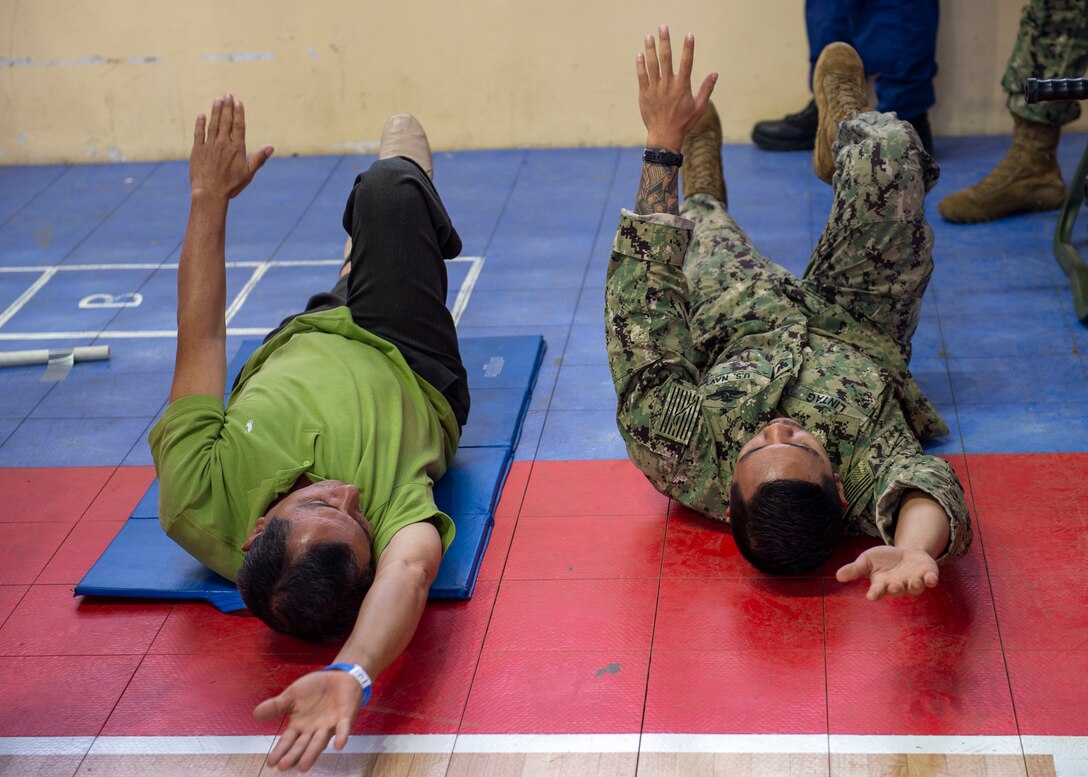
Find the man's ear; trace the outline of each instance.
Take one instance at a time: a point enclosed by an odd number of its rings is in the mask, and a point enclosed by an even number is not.
[[[839,475],[834,473],[834,478],[842,506],[844,510],[849,506],[849,503],[845,496],[844,486]]]
[[[268,516],[265,515],[258,518],[254,525],[253,529],[242,546],[241,547],[241,552],[248,552],[253,542],[265,529],[269,520]]]

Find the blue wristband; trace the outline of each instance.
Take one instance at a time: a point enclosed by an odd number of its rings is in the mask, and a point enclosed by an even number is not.
[[[363,668],[357,664],[349,663],[335,663],[325,667],[320,671],[325,671],[336,670],[345,672],[353,677],[359,684],[362,689],[363,694],[360,708],[364,707],[370,700],[372,691],[372,680]]]

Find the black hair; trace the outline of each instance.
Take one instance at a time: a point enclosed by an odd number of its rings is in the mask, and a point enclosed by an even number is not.
[[[253,541],[240,569],[237,580],[238,589],[248,609],[274,630],[307,640],[322,641],[342,636],[352,629],[364,597],[374,579],[373,561],[362,569],[349,545],[341,542],[320,543],[312,547],[291,563],[286,546],[289,524],[282,519],[272,519]]]
[[[834,476],[826,475],[817,483],[805,480],[783,479],[763,483],[747,502],[742,498],[738,484],[734,479],[730,489],[730,522],[734,539],[743,556],[758,569],[766,574],[785,575],[803,574],[818,567],[831,556],[844,530],[844,512]]]

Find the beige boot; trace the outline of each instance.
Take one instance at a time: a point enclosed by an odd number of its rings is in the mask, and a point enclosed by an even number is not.
[[[830,44],[823,49],[816,63],[813,76],[813,90],[819,116],[819,123],[814,154],[814,169],[817,177],[831,184],[835,170],[835,160],[831,149],[838,136],[838,126],[841,121],[851,119],[867,110],[865,67],[855,49],[846,43],[836,42]]]
[[[1000,218],[1018,212],[1048,210],[1059,208],[1067,195],[1056,157],[1061,128],[1030,121],[1014,114],[1014,128],[1012,146],[993,171],[979,183],[948,196],[938,204],[939,213],[947,220],[960,223],[982,222]]]
[[[433,180],[433,166],[432,155],[427,137],[419,121],[408,113],[392,115],[387,121],[382,131],[379,153],[379,160],[399,156],[407,157],[420,166],[429,178]]]
[[[683,196],[686,199],[696,194],[707,194],[727,205],[727,195],[721,162],[722,134],[720,120],[713,103],[709,102],[703,114],[696,125],[688,134],[683,143],[682,152],[684,159],[681,169]]]

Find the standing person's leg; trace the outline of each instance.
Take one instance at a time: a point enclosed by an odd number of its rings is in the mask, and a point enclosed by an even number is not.
[[[912,124],[918,133],[926,150],[932,153],[932,137],[927,112],[935,103],[933,80],[937,74],[936,47],[939,13],[938,0],[852,0],[850,18],[852,42],[862,59],[867,73],[875,73],[879,112],[896,112],[900,118]]]
[[[402,156],[379,160],[357,178],[345,208],[344,225],[353,240],[350,253],[351,268],[347,278],[347,304],[357,325],[395,344],[411,367],[448,399],[461,425],[466,421],[469,408],[467,377],[460,357],[456,329],[446,303],[448,281],[444,260],[456,257],[462,248],[460,239],[430,179],[416,163]]]
[[[1013,143],[1002,160],[982,181],[948,196],[939,203],[938,210],[948,221],[970,223],[998,219],[1017,212],[1058,209],[1065,200],[1065,187],[1056,155],[1062,126],[1078,117],[1081,110],[1077,101],[1046,102],[1028,106],[1023,96],[1027,77],[1047,78],[1076,77],[1082,75],[1088,67],[1088,0],[1031,0],[1023,10],[1017,39],[1010,57],[1002,85],[1008,96],[1008,106],[1013,118]]]
[[[835,148],[834,200],[829,219],[802,280],[805,286],[864,322],[869,322],[891,336],[909,362],[912,338],[918,322],[922,298],[932,273],[933,234],[924,216],[924,196],[937,182],[939,171],[910,125],[891,114],[867,112],[840,123]]]
[[[819,55],[826,46],[837,41],[851,43],[852,28],[850,14],[850,0],[805,0],[805,16],[806,30],[809,49],[809,61],[810,65],[808,81],[811,90],[814,67]]]

